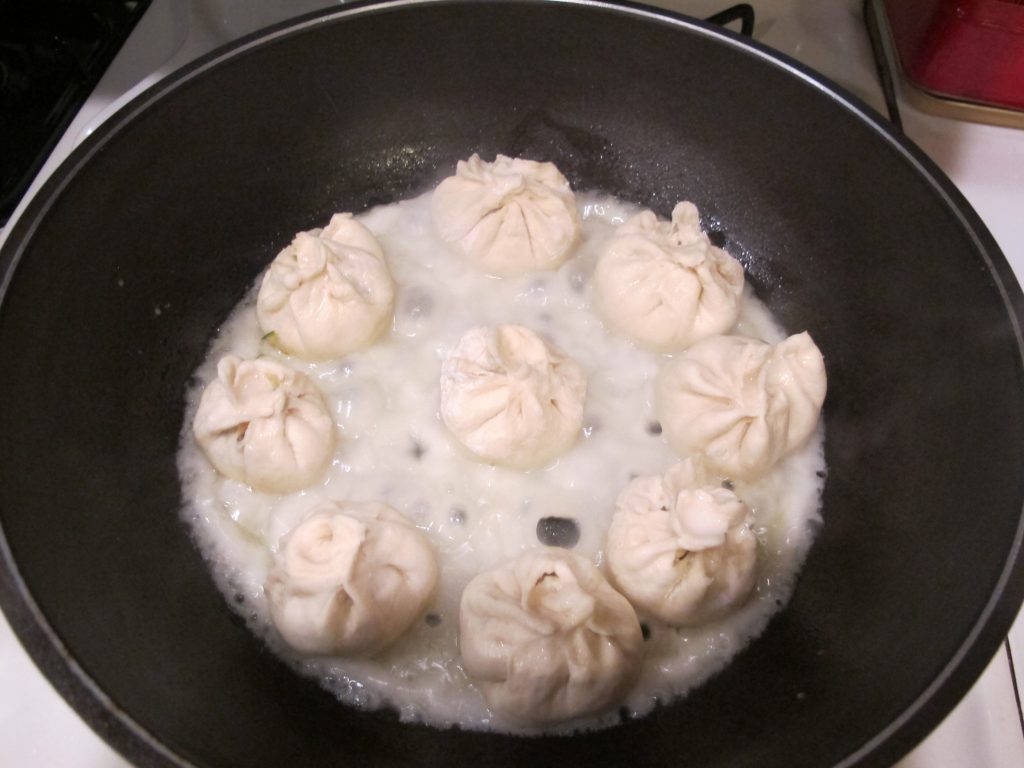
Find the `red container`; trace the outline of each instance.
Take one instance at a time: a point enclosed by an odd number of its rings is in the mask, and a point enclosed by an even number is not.
[[[907,77],[919,88],[944,97],[1024,111],[1024,0],[884,0],[884,6],[901,65]]]

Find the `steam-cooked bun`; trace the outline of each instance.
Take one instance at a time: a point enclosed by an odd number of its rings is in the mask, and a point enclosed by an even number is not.
[[[737,321],[744,282],[743,269],[739,262],[723,250],[712,245],[700,227],[698,209],[690,202],[681,202],[674,209],[671,223],[660,221],[650,210],[640,213],[621,224],[598,260],[593,278],[595,308],[609,325],[644,347],[661,352],[682,350],[705,338],[728,331]]]
[[[704,454],[710,467],[728,477],[754,478],[806,441],[816,426],[826,392],[826,375],[822,355],[807,332],[789,337],[776,346],[752,339],[733,336],[713,337],[694,346],[662,368],[656,383],[656,407],[667,437],[674,450],[681,455]]]
[[[442,364],[441,383],[441,413],[444,423],[457,440],[483,461],[523,469],[540,466],[569,449],[576,439],[582,424],[586,382],[582,367],[559,350],[547,344],[530,329],[514,325],[501,325],[494,327],[477,327],[466,332]]]
[[[433,195],[433,216],[439,233],[444,240],[451,243],[472,262],[488,273],[501,276],[512,276],[539,270],[553,270],[566,260],[579,239],[582,225],[574,197],[567,180],[552,163],[543,163],[498,155],[493,163],[485,162],[475,153],[469,160],[458,162],[456,174],[440,182]]]
[[[372,502],[331,501],[318,505],[310,516],[283,539],[266,586],[274,625],[287,643],[296,650],[306,654],[371,655],[391,644],[419,617],[435,590],[438,573],[435,551],[424,535],[389,505]]]
[[[609,530],[605,553],[612,582],[637,607],[667,624],[678,626],[699,624],[722,616],[747,598],[755,581],[756,539],[749,526],[752,519],[746,505],[732,492],[708,476],[699,462],[690,458],[670,468],[664,476],[634,478],[619,496]]]
[[[321,394],[314,383],[305,375],[288,367],[266,359],[247,361],[229,355],[219,360],[216,378],[205,388],[193,422],[193,432],[199,445],[215,468],[223,475],[246,483],[259,490],[284,493],[300,489],[312,483],[325,467],[334,447],[334,424]]]
[[[287,353],[308,360],[336,359],[369,346],[386,330],[393,317],[394,285],[379,244],[370,232],[347,213],[335,214],[327,228],[298,233],[292,243],[277,256],[264,276],[257,299],[257,315],[260,326],[276,346]]]
[[[494,711],[521,723],[541,725],[597,712],[618,701],[633,682],[640,666],[643,642],[637,616],[628,601],[613,589],[592,563],[564,549],[548,548],[522,554],[515,560],[475,577],[466,588],[461,599],[459,644],[467,673],[475,679]]]

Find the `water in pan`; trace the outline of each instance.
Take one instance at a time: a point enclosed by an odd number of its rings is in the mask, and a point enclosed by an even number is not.
[[[577,255],[555,272],[500,279],[486,277],[449,252],[433,231],[429,195],[377,208],[359,218],[381,242],[398,289],[393,332],[370,349],[337,362],[311,364],[284,356],[262,339],[255,315],[256,285],[219,331],[191,387],[179,455],[185,517],[230,603],[276,651],[355,706],[396,708],[405,720],[473,728],[517,729],[494,715],[461,666],[457,643],[459,601],[464,585],[476,574],[542,543],[563,544],[601,564],[604,539],[618,493],[634,475],[660,474],[675,461],[653,413],[653,378],[664,359],[606,331],[590,308],[589,275],[603,243],[634,208],[601,195],[578,195],[584,236]],[[422,620],[393,646],[374,659],[299,658],[274,633],[263,587],[280,540],[319,499],[385,500],[424,530],[440,554],[441,574],[437,595]],[[484,465],[472,459],[449,438],[438,414],[440,361],[468,327],[514,322],[538,331],[580,363],[589,377],[582,437],[568,454],[539,470],[523,472]],[[753,508],[759,542],[758,582],[751,601],[727,619],[697,629],[675,630],[643,617],[645,656],[640,679],[619,710],[602,717],[565,724],[556,730],[598,727],[647,712],[658,702],[683,694],[724,666],[786,600],[816,526],[824,466],[821,430],[809,443],[756,483],[736,482],[736,492]],[[332,409],[340,438],[328,473],[310,489],[283,496],[260,493],[215,473],[192,440],[190,425],[203,386],[215,376],[216,361],[229,352],[248,359],[265,354],[306,372],[317,382]],[[778,342],[785,335],[747,288],[736,333]]]

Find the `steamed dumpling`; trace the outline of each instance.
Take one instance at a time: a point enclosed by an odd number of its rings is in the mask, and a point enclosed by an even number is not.
[[[659,221],[652,211],[644,211],[621,224],[598,259],[593,278],[595,308],[611,327],[644,347],[661,352],[682,350],[705,338],[728,331],[737,322],[744,283],[743,269],[739,262],[723,250],[712,245],[700,228],[698,211],[692,203],[682,201],[674,209],[671,223]]]
[[[732,492],[708,476],[698,461],[689,459],[670,468],[664,476],[634,478],[619,496],[610,526],[605,552],[612,583],[639,609],[672,626],[694,625],[718,618],[747,598],[755,582],[756,539],[749,526],[752,518],[746,505]]]
[[[273,621],[279,633],[292,648],[303,653],[337,655],[373,655],[391,644],[421,615],[433,593],[439,576],[435,552],[426,537],[393,508],[382,503],[333,501],[318,505],[310,516],[283,539],[266,586]]]
[[[566,179],[553,164],[498,155],[493,163],[485,162],[475,153],[469,160],[458,162],[456,174],[440,182],[433,195],[433,215],[439,234],[478,267],[493,275],[512,276],[540,270],[553,270],[566,260],[579,239],[582,227],[574,196]]]
[[[586,383],[582,367],[559,350],[547,344],[531,330],[517,325],[501,325],[494,327],[477,327],[466,332],[442,364],[441,383],[441,413],[444,423],[457,440],[483,461],[523,469],[540,466],[569,449],[576,440],[582,425]]]
[[[193,422],[193,432],[199,445],[215,468],[223,475],[248,484],[261,491],[284,493],[300,489],[312,483],[323,470],[333,450],[335,435],[334,424],[323,398],[313,381],[300,372],[267,359],[244,361],[232,355],[219,360],[216,378],[205,388]]]
[[[664,366],[656,381],[656,409],[671,447],[682,456],[704,454],[710,467],[728,477],[755,478],[802,444],[815,429],[826,392],[826,375],[822,355],[807,332],[792,336],[775,346],[757,340],[734,336],[720,336],[703,341]]]
[[[260,326],[276,346],[287,353],[308,360],[337,359],[371,345],[391,323],[394,309],[394,284],[378,242],[366,228],[346,213],[334,215],[327,228],[298,233],[292,243],[277,256],[264,276],[257,299],[257,315]]]
[[[515,560],[473,578],[461,598],[459,645],[467,673],[474,679],[495,711],[523,724],[539,725],[595,713],[618,701],[636,678],[642,655],[642,635],[636,614],[626,599],[613,589],[592,563],[564,549],[548,548],[522,554]]]

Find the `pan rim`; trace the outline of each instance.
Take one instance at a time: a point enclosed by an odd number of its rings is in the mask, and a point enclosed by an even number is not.
[[[973,208],[938,166],[870,106],[829,79],[784,54],[718,26],[677,13],[622,0],[546,0],[556,6],[622,14],[703,35],[792,75],[842,107],[894,150],[931,186],[968,236],[997,287],[1014,334],[1020,365],[1024,370],[1024,294],[998,244]],[[114,112],[64,160],[11,221],[0,254],[0,318],[11,281],[30,241],[53,205],[86,164],[137,117],[203,74],[254,50],[320,25],[369,14],[396,12],[411,6],[483,4],[486,0],[365,0],[349,5],[317,11],[257,31],[210,52],[155,83]],[[117,705],[82,667],[57,634],[28,589],[15,562],[0,517],[0,605],[20,642],[51,684],[90,727],[127,758],[145,765],[195,768],[195,764],[168,747]],[[1024,563],[1020,558],[1024,537],[1024,509],[1022,505],[1016,531],[995,588],[957,650],[934,679],[896,719],[833,767],[894,763],[936,727],[975,682],[1005,637],[1024,597]],[[537,5],[539,0],[504,0],[507,5]]]

